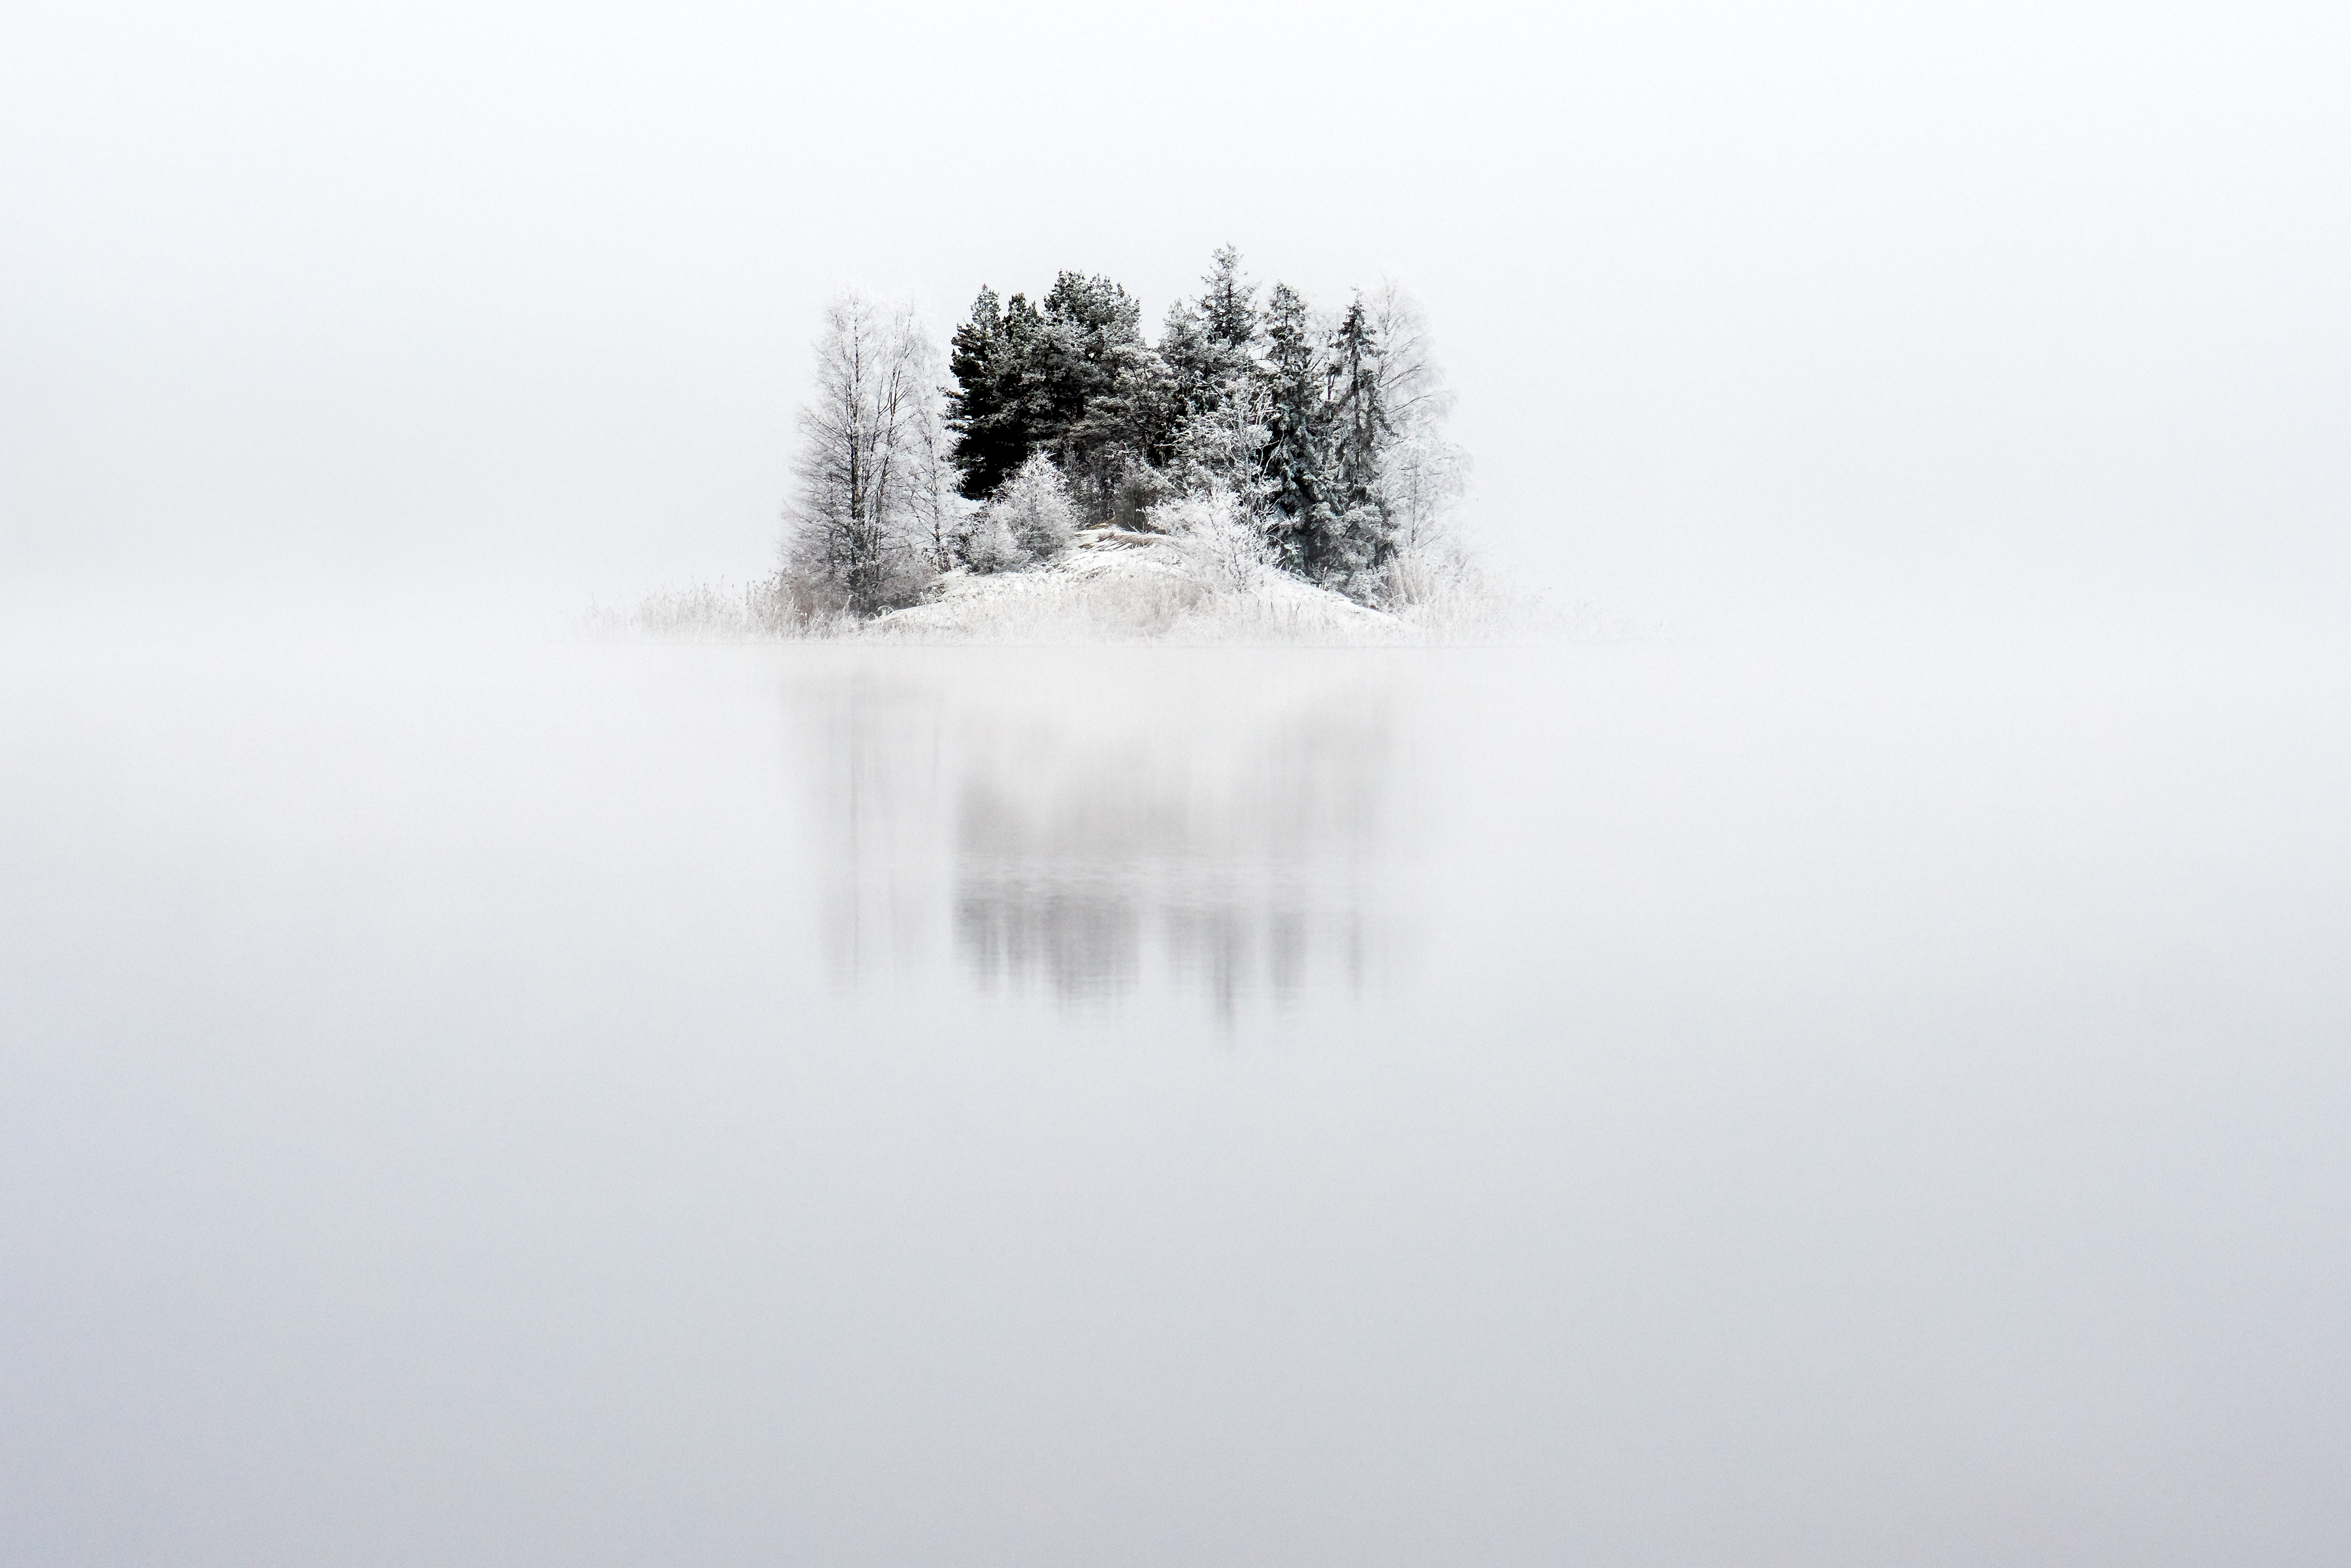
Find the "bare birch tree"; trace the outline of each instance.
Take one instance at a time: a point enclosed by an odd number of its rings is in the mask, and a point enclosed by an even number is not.
[[[815,395],[799,411],[800,443],[795,468],[795,493],[787,509],[786,576],[797,594],[815,607],[869,614],[910,601],[937,572],[949,521],[940,486],[949,482],[939,458],[946,451],[939,425],[939,354],[911,305],[887,310],[852,289],[831,303],[818,343]]]
[[[912,531],[935,572],[945,573],[956,564],[955,541],[972,505],[958,493],[962,476],[952,460],[952,440],[936,414],[918,424],[912,449],[914,466],[910,493]]]
[[[1389,427],[1379,466],[1379,504],[1400,556],[1426,556],[1445,543],[1447,515],[1467,491],[1470,464],[1466,451],[1445,438],[1443,426],[1456,401],[1434,353],[1433,339],[1418,302],[1398,284],[1385,279],[1363,297],[1372,333],[1379,346],[1376,376],[1379,405]]]

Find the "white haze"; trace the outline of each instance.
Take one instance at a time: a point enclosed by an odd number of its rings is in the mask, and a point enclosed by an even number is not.
[[[1455,432],[1478,460],[1479,516],[1499,559],[1632,616],[1697,627],[1939,607],[2309,596],[2340,586],[2351,366],[2345,306],[2351,120],[2344,14],[2321,5],[1459,8],[1203,6],[1129,18],[1058,8],[71,5],[16,5],[0,54],[0,511],[8,571],[166,579],[515,584],[562,602],[770,565],[790,425],[822,302],[845,279],[914,296],[944,331],[981,285],[1041,290],[1061,266],[1107,273],[1140,294],[1153,322],[1224,242],[1323,303],[1392,272],[1426,298],[1461,401]]]
[[[0,1552],[9,1565],[1165,1564],[2334,1566],[2351,1543],[2351,639],[2345,637],[2351,67],[2342,13],[2314,5],[1030,10],[24,5],[0,17]],[[980,285],[1039,291],[1064,266],[1115,277],[1157,318],[1225,242],[1324,305],[1388,273],[1426,300],[1477,471],[1473,521],[1505,581],[1669,637],[1553,649],[974,649],[593,642],[571,634],[588,600],[768,570],[821,304],[852,279],[953,325]]]

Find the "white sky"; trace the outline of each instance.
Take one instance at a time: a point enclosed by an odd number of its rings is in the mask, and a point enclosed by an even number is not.
[[[16,579],[288,576],[336,583],[506,576],[616,592],[768,566],[810,339],[823,296],[847,279],[919,297],[944,335],[980,284],[1041,291],[1059,267],[1106,272],[1140,294],[1154,322],[1223,242],[1322,303],[1388,272],[1424,296],[1461,400],[1455,432],[1478,460],[1478,517],[1501,562],[1554,561],[1568,590],[1638,614],[1864,590],[1881,597],[2303,590],[2341,578],[2351,436],[2351,30],[2339,5],[1992,5],[1109,8],[16,4],[0,26],[0,561]]]

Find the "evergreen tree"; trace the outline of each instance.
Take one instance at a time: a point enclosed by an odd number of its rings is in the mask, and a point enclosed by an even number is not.
[[[1079,519],[1062,475],[1048,455],[1038,452],[1004,485],[988,505],[1029,561],[1046,561],[1067,547]]]
[[[1063,271],[1045,298],[1042,311],[1046,330],[1037,346],[1041,412],[1066,465],[1070,435],[1081,424],[1092,402],[1110,390],[1122,358],[1142,343],[1139,304],[1108,278]]]
[[[1325,355],[1329,436],[1326,500],[1329,507],[1328,538],[1322,554],[1325,579],[1361,598],[1379,592],[1379,577],[1395,552],[1396,530],[1384,481],[1386,459],[1396,434],[1383,392],[1383,346],[1376,324],[1359,294],[1332,331]]]
[[[1179,302],[1170,312],[1158,353],[1166,371],[1170,430],[1166,464],[1179,486],[1187,489],[1220,483],[1254,504],[1263,490],[1259,454],[1265,443],[1265,387],[1257,359],[1263,335],[1254,289],[1242,276],[1238,251],[1228,245],[1216,252],[1198,302]]]
[[[1141,330],[1139,303],[1107,277],[1063,272],[1046,298],[1036,372],[1041,411],[1039,439],[1050,448],[1071,487],[1073,500],[1092,521],[1107,521],[1114,515],[1121,489],[1165,443],[1162,367]]]
[[[961,492],[968,499],[984,500],[1027,460],[1048,420],[1038,373],[1040,343],[1047,335],[1047,325],[1023,295],[1016,294],[1000,307],[994,290],[982,287],[969,318],[952,337],[949,367],[957,385],[947,393],[948,428],[956,432],[952,457],[962,476]]]
[[[1236,582],[1277,567],[1369,602],[1406,598],[1458,554],[1447,520],[1468,484],[1468,457],[1442,434],[1451,401],[1417,306],[1393,283],[1362,292],[1336,319],[1318,318],[1297,291],[1277,283],[1261,305],[1230,245],[1216,250],[1197,298],[1175,303],[1155,347],[1143,333],[1138,301],[1107,277],[1063,270],[1038,305],[983,287],[953,337],[944,430],[937,418],[936,355],[908,312],[888,317],[852,295],[835,304],[820,350],[820,396],[804,410],[788,577],[802,598],[866,612],[902,603],[953,561],[977,571],[1016,569],[1050,558],[1088,522],[1161,527]]]
[[[1364,505],[1377,506],[1381,455],[1393,432],[1381,390],[1381,342],[1360,295],[1352,303],[1332,332],[1327,355],[1328,400],[1332,431],[1331,468],[1333,504],[1343,511]]]
[[[956,558],[969,570],[983,575],[1023,569],[1050,559],[1068,546],[1078,518],[1061,473],[1046,452],[1037,452],[1002,484],[991,500],[957,521],[952,541]]]
[[[1217,249],[1197,296],[1171,306],[1155,347],[1142,332],[1138,302],[1107,277],[1063,270],[1038,306],[983,289],[954,338],[949,424],[964,496],[987,501],[1037,456],[1050,458],[1080,522],[1139,524],[1158,501],[1219,492],[1262,533],[1279,566],[1364,600],[1390,592],[1393,562],[1434,549],[1467,478],[1467,458],[1440,433],[1449,400],[1416,306],[1392,284],[1359,295],[1335,321],[1321,322],[1296,291],[1277,284],[1261,304],[1236,248]]]
[[[1212,254],[1212,269],[1204,278],[1204,290],[1196,309],[1208,341],[1245,358],[1256,343],[1259,324],[1254,303],[1255,286],[1246,283],[1240,269],[1240,256],[1236,247],[1227,244]]]
[[[949,393],[950,424],[958,433],[955,457],[964,475],[963,493],[975,500],[992,496],[1036,452],[1049,452],[1070,481],[1081,509],[1098,520],[1113,514],[1122,488],[1135,472],[1165,460],[1173,424],[1165,369],[1141,331],[1139,304],[1107,277],[1063,271],[1037,309],[1019,294],[1000,308],[992,290],[982,290],[968,321],[956,330],[950,366],[958,385]]]
[[[1264,314],[1269,352],[1264,368],[1266,441],[1259,459],[1279,559],[1285,567],[1313,578],[1325,577],[1332,565],[1332,516],[1327,495],[1326,451],[1329,423],[1319,348],[1306,301],[1285,285],[1275,286]]]

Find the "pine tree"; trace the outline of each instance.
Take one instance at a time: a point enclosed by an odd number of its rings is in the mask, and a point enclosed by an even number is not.
[[[994,494],[1036,452],[1050,453],[1068,478],[1081,509],[1098,520],[1114,513],[1123,489],[1135,473],[1165,460],[1174,422],[1165,369],[1142,333],[1138,302],[1109,278],[1063,271],[1037,309],[1018,293],[1004,306],[985,288],[956,335],[951,367],[958,385],[948,398],[965,496],[983,500]]]
[[[956,433],[952,457],[962,475],[961,493],[969,499],[984,500],[1026,461],[1050,420],[1041,400],[1036,364],[1047,325],[1023,295],[1016,294],[1001,306],[993,289],[983,287],[975,302],[971,317],[953,334],[949,367],[957,385],[947,393],[948,427]]]
[[[1046,454],[1038,452],[1005,483],[987,508],[1001,523],[1028,561],[1047,561],[1068,546],[1079,517],[1061,472]]]
[[[1154,448],[1165,446],[1164,414],[1157,392],[1165,372],[1140,329],[1140,304],[1109,278],[1064,271],[1046,297],[1036,371],[1040,413],[1040,441],[1052,451],[1081,509],[1094,521],[1106,521],[1114,514],[1120,491],[1134,469],[1150,463]]]

